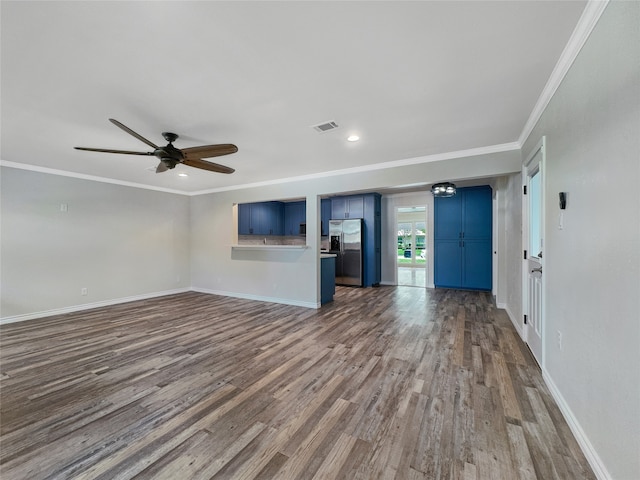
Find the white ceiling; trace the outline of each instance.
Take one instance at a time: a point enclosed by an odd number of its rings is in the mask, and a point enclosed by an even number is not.
[[[464,150],[517,142],[585,7],[586,1],[445,1],[199,2],[43,2],[1,1],[1,160],[187,192],[222,188]],[[161,131],[180,133],[177,148],[216,143],[235,143],[240,152],[212,160],[237,169],[231,176],[181,166],[159,175],[147,169],[156,165],[156,158],[75,151],[74,146],[147,151],[148,147],[108,122],[113,117],[158,145],[165,145]],[[311,126],[333,119],[340,128],[320,135]],[[355,132],[362,140],[350,144],[345,138]],[[188,172],[188,178],[177,177],[178,170]]]

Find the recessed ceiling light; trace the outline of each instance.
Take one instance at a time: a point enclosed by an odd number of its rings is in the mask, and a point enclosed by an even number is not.
[[[347,137],[347,141],[351,142],[355,142],[359,140],[361,138],[357,135],[349,135],[351,136]]]
[[[179,175],[177,176],[184,177],[188,177],[188,174],[183,172],[181,172],[177,174]]]

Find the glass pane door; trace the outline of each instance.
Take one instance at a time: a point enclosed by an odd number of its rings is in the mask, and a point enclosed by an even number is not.
[[[541,176],[539,167],[529,179],[529,246],[531,256],[539,258],[543,248],[541,236],[541,205],[542,201],[541,190]]]
[[[426,287],[426,260],[427,256],[426,225],[426,209],[423,205],[414,207],[399,207],[397,211],[397,284],[401,285]]]

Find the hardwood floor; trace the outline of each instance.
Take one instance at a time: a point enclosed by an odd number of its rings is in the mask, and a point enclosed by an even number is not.
[[[496,309],[487,293],[396,287],[357,289],[339,287],[334,302],[318,310],[192,293],[171,296],[2,326],[0,333],[1,416],[0,475],[2,479],[272,479],[580,479],[595,478],[570,431],[543,382],[540,372],[503,311]]]

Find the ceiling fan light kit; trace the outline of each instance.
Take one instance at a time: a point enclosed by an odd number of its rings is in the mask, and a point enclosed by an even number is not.
[[[158,146],[115,119],[109,119],[110,122],[154,149],[153,152],[147,152],[81,147],[73,147],[78,150],[121,154],[154,156],[160,160],[155,172],[160,173],[174,168],[181,163],[188,166],[219,173],[229,174],[235,172],[233,168],[204,160],[203,159],[237,153],[238,147],[232,144],[222,144],[208,145],[179,149],[172,144],[180,137],[176,134],[171,132],[163,132],[162,136],[169,143],[163,147]]]
[[[434,197],[445,198],[454,196],[456,193],[456,188],[455,184],[448,182],[444,182],[435,184],[431,188],[431,192]]]

